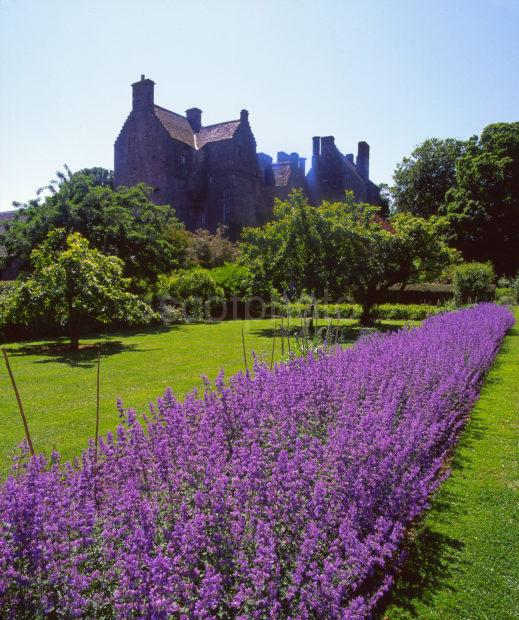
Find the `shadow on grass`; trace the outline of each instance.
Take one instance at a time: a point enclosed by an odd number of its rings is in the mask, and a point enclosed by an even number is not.
[[[59,363],[66,364],[72,367],[85,368],[90,368],[96,365],[98,355],[99,347],[101,347],[101,353],[103,358],[118,354],[125,352],[147,352],[156,349],[141,349],[135,344],[126,344],[118,340],[101,340],[98,342],[81,345],[79,351],[70,351],[68,348],[68,342],[65,338],[54,341],[23,346],[11,349],[5,348],[10,357],[15,357],[29,355],[36,355],[44,357],[33,361],[36,364]]]
[[[352,344],[361,336],[375,331],[384,333],[397,331],[403,328],[402,323],[392,323],[386,322],[381,324],[377,324],[371,328],[367,328],[357,324],[347,324],[339,323],[339,332],[337,336],[337,325],[336,320],[328,322],[323,319],[319,319],[317,323],[314,323],[314,333],[327,334],[333,343],[338,337],[338,342],[342,344]],[[253,329],[252,332],[256,335],[267,338],[274,338],[274,327],[268,328],[263,328]],[[288,331],[291,338],[300,335],[303,330],[301,324],[291,325],[289,329],[285,323],[284,327],[285,331],[285,338]],[[276,338],[280,338],[280,322],[276,327]]]

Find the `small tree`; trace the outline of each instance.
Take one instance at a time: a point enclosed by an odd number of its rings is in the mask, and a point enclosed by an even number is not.
[[[28,323],[39,317],[50,316],[58,323],[67,326],[72,350],[78,350],[81,325],[86,318],[106,323],[121,319],[129,324],[146,323],[155,317],[151,308],[128,291],[130,279],[123,277],[123,261],[114,256],[107,256],[89,246],[88,241],[78,233],[69,234],[63,229],[55,229],[48,234],[44,242],[31,253],[32,274],[16,288],[8,305],[11,322]]]
[[[488,298],[488,290],[494,278],[494,273],[492,265],[483,263],[474,262],[460,264],[454,269],[453,276],[454,301],[459,305],[466,303],[477,302],[482,301]]]

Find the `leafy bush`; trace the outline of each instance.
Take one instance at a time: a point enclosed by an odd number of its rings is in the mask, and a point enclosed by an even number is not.
[[[158,276],[158,291],[164,302],[182,307],[184,320],[188,322],[199,322],[210,318],[212,314],[220,305],[224,295],[223,289],[217,285],[209,270],[199,267],[180,270],[169,275]]]
[[[0,280],[0,298],[4,296],[7,296],[12,291],[16,284],[16,283],[17,282],[8,280],[4,281]]]
[[[159,276],[158,283],[158,289],[160,294],[171,297],[177,302],[183,302],[190,298],[199,298],[206,301],[212,298],[223,298],[223,289],[217,285],[209,270],[199,267],[195,267],[190,269],[185,269],[179,270],[168,275]]]
[[[188,246],[187,251],[188,259],[192,264],[207,268],[212,268],[223,265],[227,262],[232,263],[237,259],[238,253],[237,245],[227,238],[227,228],[220,225],[213,235],[204,229],[198,229],[193,233],[189,233]]]
[[[354,348],[298,358],[271,371],[257,364],[253,375],[239,373],[226,386],[222,374],[215,383],[216,390],[178,401],[169,390],[141,423],[133,410],[120,410],[125,423],[101,442],[97,460],[93,442],[77,464],[61,466],[55,452],[50,465],[43,456],[35,456],[26,467],[18,467],[0,490],[0,617],[39,617],[260,618],[367,618],[391,583],[409,527],[429,505],[430,497],[446,475],[445,459],[450,455],[478,393],[478,389],[514,316],[505,308],[488,304],[428,319],[420,328],[364,337]]]
[[[487,299],[489,295],[488,290],[494,278],[493,268],[490,264],[484,263],[473,262],[460,264],[453,271],[453,282],[454,298],[459,305],[469,303],[475,303]]]
[[[511,286],[513,293],[513,295],[514,303],[518,304],[519,302],[519,271],[516,276],[512,281]]]
[[[292,303],[286,306],[280,306],[277,310],[283,310],[285,314],[288,312],[293,316],[300,316],[325,318],[360,319],[362,312],[362,306],[359,304],[336,304],[316,305],[313,309],[311,304]],[[375,307],[374,316],[379,320],[416,320],[418,321],[445,311],[445,307],[420,304],[382,304]]]
[[[226,263],[222,266],[214,268],[209,272],[217,285],[223,290],[223,294],[226,300],[230,300],[234,296],[243,302],[249,299],[254,295],[260,295],[260,293],[255,291],[254,284],[254,274],[250,268],[244,265],[233,263]]]
[[[512,304],[516,303],[516,297],[514,289],[510,286],[506,287],[496,287],[495,294],[495,299],[497,303],[505,305]]]

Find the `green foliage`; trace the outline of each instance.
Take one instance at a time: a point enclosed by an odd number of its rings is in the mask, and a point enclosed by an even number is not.
[[[487,299],[489,295],[488,290],[494,278],[494,271],[490,264],[474,262],[460,264],[453,270],[453,282],[454,298],[457,304],[474,303]]]
[[[394,209],[398,212],[406,212],[423,217],[428,217],[439,213],[440,207],[444,204],[447,192],[455,185],[456,169],[456,163],[459,157],[463,155],[467,146],[465,142],[454,139],[448,139],[442,140],[434,138],[426,140],[414,149],[409,157],[405,157],[397,166],[393,176],[394,184],[392,191],[394,202]]]
[[[292,303],[281,308],[285,314],[294,317],[307,317],[335,319],[360,319],[362,315],[362,306],[359,304],[318,304],[314,306],[300,303]],[[380,320],[404,320],[419,321],[423,320],[429,316],[435,315],[445,311],[445,307],[422,304],[378,304],[373,310],[373,318]]]
[[[0,298],[8,295],[14,288],[16,284],[15,281],[11,281],[5,280],[7,281],[0,281]]]
[[[519,268],[519,254],[517,250],[519,246],[519,122],[493,124],[486,127],[479,138],[472,139],[466,152],[456,163],[456,185],[448,192],[444,211],[451,219],[455,237],[455,244],[462,252],[466,261],[491,261],[499,274],[514,274]]]
[[[210,274],[219,288],[222,288],[224,299],[229,300],[233,297],[237,298],[241,301],[246,301],[254,295],[261,295],[261,291],[255,290],[255,277],[253,271],[245,265],[234,263],[225,263],[224,265],[211,269]]]
[[[134,281],[134,288],[140,290],[150,281],[154,281],[159,274],[185,265],[187,259],[188,233],[172,213],[170,207],[156,205],[150,199],[152,189],[141,184],[131,188],[121,187],[114,191],[112,187],[112,173],[99,167],[66,174],[58,173],[58,179],[45,188],[51,192],[45,199],[37,198],[21,206],[14,221],[7,224],[5,232],[0,237],[0,243],[4,245],[10,258],[19,258],[23,272],[30,270],[30,256],[33,249],[43,242],[49,232],[55,228],[64,228],[68,233],[77,232],[90,241],[91,246],[105,254],[116,255],[124,261],[124,273]]]
[[[39,318],[50,317],[54,322],[68,327],[72,350],[78,348],[80,326],[85,319],[94,319],[102,323],[110,323],[117,320],[130,324],[147,324],[156,317],[151,308],[128,291],[130,280],[123,277],[123,263],[119,258],[105,255],[89,246],[88,241],[78,233],[69,234],[63,229],[55,229],[48,234],[44,242],[31,253],[32,275],[18,285],[8,298],[2,318],[4,325],[15,324],[27,325]]]
[[[179,302],[183,302],[190,297],[197,297],[205,301],[210,298],[223,298],[223,291],[221,287],[217,285],[214,278],[209,270],[199,267],[195,267],[190,269],[182,269],[167,275],[160,276],[158,283],[159,294],[170,297]]]
[[[509,287],[496,287],[495,292],[495,301],[500,304],[504,305],[513,304],[517,303],[516,293],[512,287],[508,286]]]
[[[237,245],[227,238],[227,227],[223,226],[219,226],[213,235],[204,229],[199,229],[192,233],[188,233],[188,240],[187,257],[190,264],[197,265],[209,269],[223,265],[227,262],[232,263],[237,259],[238,255]]]
[[[513,280],[512,280],[511,284],[511,288],[513,292],[514,303],[519,304],[519,271]]]
[[[425,220],[408,213],[399,213],[389,220],[380,219],[377,207],[356,203],[350,193],[341,203],[324,203],[319,207],[311,207],[300,192],[293,192],[286,202],[278,202],[275,209],[275,219],[264,226],[244,230],[242,249],[244,263],[260,267],[277,289],[300,292],[306,290],[321,296],[339,297],[349,292],[363,307],[362,322],[368,325],[373,319],[371,312],[383,292],[393,285],[433,279],[441,274],[445,267],[457,259],[457,253],[447,246],[444,233],[448,220],[435,216]]]

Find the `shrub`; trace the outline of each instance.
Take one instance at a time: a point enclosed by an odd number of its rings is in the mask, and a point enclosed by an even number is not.
[[[453,281],[454,297],[457,304],[475,303],[487,299],[489,295],[488,290],[493,281],[494,275],[492,265],[484,263],[473,262],[460,264],[453,270]]]
[[[232,297],[236,297],[242,301],[246,301],[254,295],[259,295],[262,293],[255,291],[254,285],[254,275],[251,269],[247,266],[234,263],[226,263],[222,266],[211,269],[210,273],[216,284],[222,289],[225,299],[229,301]]]
[[[514,279],[513,279],[511,284],[511,288],[513,292],[513,303],[518,304],[519,302],[519,271]]]
[[[15,287],[16,283],[15,281],[7,280],[4,281],[0,280],[0,298],[3,297],[7,296],[13,289]]]
[[[495,294],[495,299],[497,303],[504,305],[512,304],[516,303],[516,297],[514,289],[510,286],[506,287],[496,287]]]
[[[165,275],[159,276],[158,285],[158,289],[160,294],[171,297],[177,302],[183,302],[190,298],[198,298],[204,301],[204,302],[212,298],[223,298],[223,289],[217,285],[211,273],[206,269],[199,267],[195,267],[190,269],[184,269],[176,271],[169,275]]]
[[[204,229],[199,229],[194,232],[189,234],[187,254],[189,260],[192,264],[207,268],[212,268],[223,265],[227,262],[233,263],[237,259],[238,253],[237,245],[227,238],[227,228],[220,225],[213,235]]]
[[[322,305],[318,304],[313,310],[311,304],[292,303],[286,306],[277,308],[278,311],[282,309],[286,315],[288,311],[292,316],[300,317],[304,316],[308,317],[312,316],[322,318],[360,319],[362,308],[359,304],[330,304]],[[414,320],[418,321],[445,311],[445,307],[420,304],[382,304],[375,307],[374,317],[379,320]]]
[[[33,457],[26,468],[20,466],[0,489],[0,616],[5,617],[59,617],[314,618],[367,618],[390,584],[410,525],[427,508],[432,494],[446,475],[445,460],[451,452],[478,393],[478,389],[513,318],[507,309],[488,304],[428,319],[420,328],[365,337],[353,348],[297,358],[271,371],[257,364],[253,375],[239,373],[226,385],[219,375],[214,390],[179,401],[168,391],[141,423],[133,410],[120,411],[125,423],[101,442],[97,461],[92,441],[80,464],[61,466],[55,452],[50,465],[43,456]]]
[[[217,285],[210,272],[206,269],[199,267],[189,269],[179,270],[169,275],[158,276],[158,291],[163,303],[168,304],[172,303],[181,306],[185,321],[192,322],[199,322],[210,318],[213,313],[219,308],[224,294],[223,289]]]

